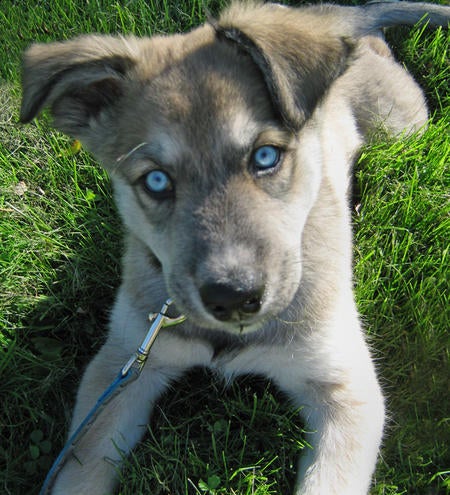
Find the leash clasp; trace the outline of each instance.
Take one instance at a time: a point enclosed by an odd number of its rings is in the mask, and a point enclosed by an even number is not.
[[[125,377],[129,372],[132,367],[137,371],[138,375],[142,370],[148,357],[149,352],[161,328],[171,327],[186,321],[186,315],[180,315],[177,317],[170,317],[166,314],[170,305],[174,302],[170,297],[163,305],[161,309],[158,313],[150,313],[148,318],[151,324],[146,336],[136,351],[122,369],[120,374]]]

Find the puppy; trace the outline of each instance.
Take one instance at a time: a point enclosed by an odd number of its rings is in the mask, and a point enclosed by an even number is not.
[[[295,495],[361,495],[368,491],[382,435],[384,416],[384,401],[352,295],[352,241],[348,195],[351,164],[361,146],[379,126],[393,134],[420,130],[427,122],[427,110],[422,91],[404,69],[394,61],[380,33],[383,27],[417,22],[425,15],[431,25],[446,25],[450,19],[450,7],[403,2],[353,7],[327,5],[290,8],[272,4],[234,4],[216,20],[182,35],[145,38],[88,35],[64,43],[36,44],[25,53],[21,121],[29,122],[45,107],[50,107],[57,128],[80,140],[107,169],[114,184],[115,198],[126,229],[126,250],[123,260],[123,278],[112,313],[108,339],[88,367],[81,382],[71,427],[73,431],[145,336],[148,311],[156,311],[170,295],[187,319],[181,326],[160,332],[141,377],[111,402],[79,444],[55,481],[52,495],[112,494],[118,476],[111,460],[119,461],[141,438],[153,406],[170,382],[192,366],[208,366],[228,377],[249,373],[267,376],[302,407],[312,448],[300,459]]]

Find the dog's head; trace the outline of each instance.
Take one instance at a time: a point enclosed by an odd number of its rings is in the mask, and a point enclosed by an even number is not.
[[[345,66],[348,44],[338,37],[319,31],[327,28],[308,18],[301,23],[288,9],[272,5],[256,7],[233,7],[217,24],[205,25],[185,35],[139,39],[133,37],[85,36],[68,42],[31,46],[24,61],[22,121],[29,121],[45,106],[50,106],[56,127],[80,140],[101,162],[113,178],[118,206],[127,228],[147,246],[164,277],[167,289],[179,308],[201,326],[239,331],[256,328],[267,316],[279,313],[294,297],[302,278],[302,232],[319,190],[321,179],[319,142],[309,120],[323,94]]]

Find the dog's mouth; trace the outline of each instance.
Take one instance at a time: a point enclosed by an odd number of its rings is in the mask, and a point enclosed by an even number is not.
[[[215,329],[225,331],[232,334],[241,335],[255,332],[262,327],[267,318],[259,314],[253,315],[244,315],[234,311],[227,319],[218,319],[216,318],[212,319],[208,318],[204,319],[202,318],[198,319],[196,314],[192,319],[193,321],[197,322],[200,327],[213,330]]]

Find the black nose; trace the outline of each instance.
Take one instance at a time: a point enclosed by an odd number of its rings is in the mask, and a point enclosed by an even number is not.
[[[237,312],[241,315],[248,315],[257,313],[261,307],[261,301],[263,293],[263,287],[259,287],[251,290],[247,290],[237,289],[225,284],[215,283],[211,283],[203,286],[200,290],[200,295],[205,306],[212,315],[217,319],[223,321],[231,320],[233,312]]]

